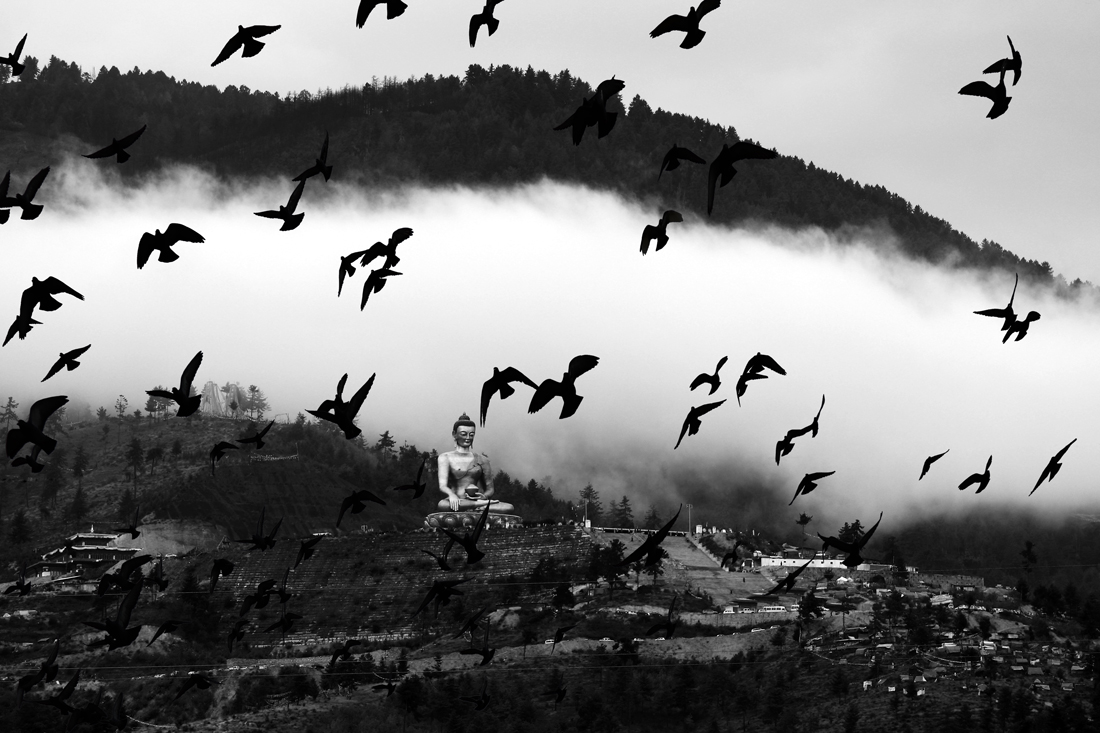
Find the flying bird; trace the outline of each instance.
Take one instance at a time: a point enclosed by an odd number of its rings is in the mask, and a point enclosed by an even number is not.
[[[794,444],[792,439],[798,435],[798,430],[789,430],[781,440],[776,442],[775,455],[776,466],[778,466],[782,457],[787,456],[793,450]]]
[[[471,49],[475,46],[476,38],[478,32],[481,26],[487,26],[489,36],[493,35],[497,29],[499,22],[493,15],[495,7],[504,0],[486,0],[485,4],[481,12],[472,16],[469,25],[469,40]]]
[[[1013,71],[1013,79],[1012,86],[1016,85],[1020,77],[1022,69],[1022,58],[1019,52],[1015,48],[1010,37],[1006,36],[1011,49],[1011,58],[1007,58],[999,60],[985,69],[983,73],[987,74],[992,73],[1001,73]]]
[[[1006,343],[1012,335],[1016,335],[1015,341],[1019,341],[1024,338],[1027,334],[1031,323],[1040,319],[1041,315],[1036,311],[1030,311],[1022,321],[1018,319],[1011,323],[1002,340],[1002,343]]]
[[[283,221],[280,231],[289,231],[298,227],[304,217],[304,213],[295,213],[307,180],[301,179],[291,194],[286,205],[280,205],[277,210],[268,210],[260,212],[255,212],[255,215],[266,218],[279,219]]]
[[[0,57],[0,64],[4,64],[11,67],[11,77],[17,77],[25,70],[25,65],[19,61],[27,36],[25,33],[15,48],[14,52],[4,57]]]
[[[716,184],[720,187],[726,186],[737,173],[733,163],[747,159],[773,159],[779,156],[777,152],[769,150],[750,142],[740,141],[731,146],[724,143],[722,149],[711,163],[708,174],[708,203],[707,212],[709,217],[713,209]]]
[[[308,539],[301,542],[294,566],[295,570],[302,562],[311,558],[315,551],[315,547],[322,539],[324,535],[316,535]]]
[[[369,393],[375,379],[376,373],[372,375],[357,391],[346,404],[342,397],[342,391],[348,376],[346,372],[338,383],[337,393],[334,399],[323,401],[317,410],[307,410],[308,413],[320,419],[332,422],[342,429],[346,439],[352,440],[361,434],[361,430],[353,423]]]
[[[490,401],[493,395],[499,393],[501,400],[506,399],[514,394],[514,389],[510,384],[519,382],[537,390],[538,386],[530,379],[517,369],[513,367],[507,367],[503,370],[494,367],[492,376],[483,385],[481,394],[480,411],[480,424],[484,428]]]
[[[667,224],[674,222],[683,222],[683,217],[679,212],[672,210],[666,210],[662,215],[657,225],[646,224],[641,239],[640,250],[643,256],[647,254],[651,241],[656,240],[657,243],[654,251],[659,251],[668,243]]]
[[[24,561],[20,575],[18,579],[4,590],[3,595],[9,595],[17,592],[20,596],[24,596],[30,593],[34,585],[27,580],[27,566],[25,561]]]
[[[830,546],[848,554],[844,561],[844,565],[849,568],[854,568],[863,562],[860,552],[866,545],[874,534],[881,522],[884,513],[880,512],[880,517],[873,527],[860,537],[852,542],[846,542],[832,536],[826,537],[818,533],[819,538],[823,541],[822,553],[826,551]]]
[[[92,153],[83,155],[83,157],[92,159],[107,158],[115,156],[118,164],[127,162],[131,156],[127,151],[130,146],[139,139],[146,129],[148,125],[143,125],[143,127],[135,132],[120,139],[112,139],[112,143],[103,148]]]
[[[738,539],[731,550],[725,553],[721,559],[720,563],[720,567],[724,569],[728,564],[732,570],[733,563],[739,559],[736,551],[739,546],[747,546],[745,542],[739,539]]]
[[[142,626],[129,627],[130,618],[144,584],[144,578],[139,574],[129,591],[120,604],[115,619],[102,622],[92,622],[84,621],[83,624],[107,633],[107,638],[88,644],[88,648],[107,644],[110,651],[132,644],[140,633]]]
[[[45,424],[52,414],[68,402],[67,396],[55,396],[41,399],[32,404],[26,421],[17,419],[16,426],[8,431],[6,438],[6,448],[8,458],[14,458],[27,442],[32,443],[47,454],[51,454],[56,447],[57,440],[44,434]]]
[[[490,696],[487,691],[488,684],[488,680],[486,677],[482,691],[479,696],[464,696],[457,698],[461,701],[468,702],[475,705],[474,710],[477,711],[482,711],[487,707],[490,701]]]
[[[269,26],[257,25],[246,27],[238,24],[238,30],[225,45],[211,66],[215,66],[226,60],[238,50],[243,48],[242,57],[247,58],[256,56],[266,44],[256,39],[277,31],[282,25]]]
[[[576,623],[571,625],[557,628],[554,635],[550,653],[552,656],[557,644],[562,642],[566,633],[576,627]]]
[[[32,284],[22,292],[20,303],[20,314],[25,314],[28,318],[33,312],[34,308],[49,312],[55,311],[60,308],[62,304],[55,296],[63,294],[71,295],[83,301],[85,297],[57,278],[52,276],[40,281],[37,277],[32,277]]]
[[[204,690],[208,689],[213,685],[219,684],[218,682],[200,673],[192,671],[188,673],[188,677],[172,702],[179,700],[184,694],[193,688]]]
[[[42,682],[49,682],[56,678],[59,671],[59,667],[56,661],[59,652],[60,638],[56,638],[50,653],[46,659],[41,663],[36,671],[19,679],[16,690],[16,708],[20,706],[24,693],[29,691]]]
[[[278,629],[284,637],[290,630],[296,621],[303,618],[301,615],[291,612],[284,611],[278,620],[263,630],[263,633],[270,633]]]
[[[721,384],[719,373],[721,369],[728,360],[728,356],[723,356],[718,362],[713,374],[702,373],[695,377],[690,386],[690,390],[694,391],[698,387],[704,384],[709,385],[709,390],[708,395],[712,395],[718,389]]]
[[[363,642],[359,639],[346,639],[341,646],[334,651],[326,671],[331,672],[335,670],[337,661],[348,661],[351,657],[351,650],[353,646],[361,645]]]
[[[319,156],[315,159],[315,163],[300,174],[292,179],[292,181],[303,181],[313,176],[320,174],[326,182],[329,181],[332,170],[332,166],[327,164],[327,158],[329,143],[329,136],[327,132],[326,133]]]
[[[720,7],[721,0],[702,0],[697,7],[693,6],[686,17],[679,15],[671,15],[664,20],[655,28],[650,33],[651,38],[655,38],[666,33],[676,31],[684,32],[685,36],[680,45],[684,49],[692,48],[699,44],[705,35],[705,31],[700,30],[699,23],[705,15]]]
[[[966,478],[958,487],[961,491],[968,488],[972,485],[978,485],[976,493],[980,493],[987,487],[990,480],[990,468],[992,460],[992,455],[988,459],[983,473],[975,473]]]
[[[262,610],[267,606],[271,596],[274,592],[276,582],[273,578],[269,578],[258,583],[255,592],[247,594],[243,597],[241,610],[238,617],[243,617],[253,609]]]
[[[821,472],[807,473],[800,482],[789,506],[793,504],[798,495],[805,495],[817,488],[817,481],[834,474],[835,471]]]
[[[19,206],[22,211],[20,219],[25,220],[34,220],[40,215],[43,209],[43,205],[33,203],[36,194],[50,171],[50,166],[39,171],[28,183],[23,193],[18,193],[4,200],[4,206],[9,208]],[[47,311],[52,309],[42,308]]]
[[[399,263],[401,258],[397,254],[397,246],[410,238],[415,233],[410,227],[402,227],[395,230],[386,243],[376,242],[361,254],[360,266],[366,266],[379,257],[386,257],[382,269],[391,269]]]
[[[385,501],[366,489],[364,489],[354,492],[343,499],[335,526],[339,527],[345,513],[350,509],[352,514],[358,514],[365,510],[366,506],[365,502],[369,501],[377,503],[381,505],[386,505]]]
[[[470,617],[452,638],[458,639],[468,632],[472,633],[479,628],[479,623],[485,613],[489,609],[489,605],[485,605]]]
[[[241,617],[237,620],[232,628],[227,635],[227,643],[229,652],[231,655],[234,642],[242,642],[245,635],[244,627],[249,623],[249,619]]]
[[[341,264],[339,270],[338,293],[338,297],[341,295],[344,282],[346,278],[355,274],[356,270],[355,260],[358,260],[367,253],[367,250],[354,252],[345,256],[341,256]]]
[[[816,551],[809,561],[796,569],[787,573],[786,577],[781,580],[771,589],[763,595],[773,595],[782,592],[791,592],[798,577],[816,558]]]
[[[996,119],[1007,111],[1012,98],[1007,95],[1006,87],[1004,81],[1005,69],[1001,67],[999,84],[995,87],[984,81],[974,81],[961,88],[958,93],[963,95],[983,97],[991,100],[992,105],[986,116],[990,119]]]
[[[182,372],[180,380],[179,387],[175,387],[168,391],[156,389],[145,391],[148,395],[175,402],[180,406],[175,417],[183,418],[194,414],[199,408],[201,401],[201,395],[197,394],[191,395],[194,379],[203,357],[201,349],[191,360]]]
[[[679,167],[681,162],[684,161],[705,165],[706,161],[688,149],[674,144],[670,150],[664,155],[659,173],[658,179],[659,181],[663,172],[675,170]]]
[[[428,550],[422,549],[421,547],[420,551],[434,558],[437,564],[443,572],[449,572],[453,570],[448,563],[447,559],[449,552],[456,542],[452,537],[448,541],[444,547],[442,555],[437,555]]]
[[[152,645],[160,636],[166,633],[172,633],[178,629],[185,622],[171,619],[161,624],[157,629],[150,640],[147,644],[147,647]]]
[[[489,647],[488,639],[490,630],[490,626],[487,622],[485,625],[485,636],[482,649],[479,649],[472,646],[470,648],[459,650],[462,655],[477,655],[481,657],[481,661],[477,666],[487,666],[492,660],[497,649]]]
[[[529,414],[536,413],[549,403],[554,397],[561,397],[563,404],[559,419],[564,419],[574,415],[584,397],[577,395],[575,384],[576,379],[595,367],[599,361],[598,357],[590,355],[578,355],[571,360],[567,371],[560,382],[550,379],[543,380],[536,389],[528,409]]]
[[[613,128],[617,119],[617,113],[607,111],[606,106],[608,101],[621,92],[626,83],[613,77],[600,83],[592,97],[583,99],[581,104],[573,114],[562,123],[553,129],[557,131],[568,129],[572,129],[572,137],[574,145],[579,145],[586,127],[597,126],[598,138],[604,138]]]
[[[975,314],[1003,319],[1002,331],[1008,330],[1016,320],[1015,313],[1013,309],[1014,296],[1018,285],[1018,272],[1015,278],[1015,282],[1011,297],[1009,302],[1005,308],[992,308],[974,312]]]
[[[246,551],[250,552],[256,549],[263,551],[274,547],[276,541],[274,537],[280,527],[282,518],[275,524],[270,533],[264,534],[265,507],[262,507],[260,516],[257,527],[250,539],[233,540],[236,542],[249,544],[253,545]]]
[[[81,363],[76,360],[91,347],[90,343],[89,345],[66,352],[60,353],[59,357],[51,367],[47,374],[41,381],[43,382],[49,379],[60,371],[63,367],[70,371],[76,369]]]
[[[679,596],[675,593],[666,615],[666,619],[652,626],[645,632],[645,636],[650,636],[664,628],[664,638],[671,638],[678,624],[678,620],[673,620],[673,613]]]
[[[152,555],[137,555],[122,562],[118,570],[112,573],[106,573],[101,577],[97,587],[97,595],[102,596],[114,585],[122,591],[127,591],[131,590],[136,580],[143,577],[140,571],[141,567],[152,560]]]
[[[6,346],[13,336],[18,334],[20,340],[24,340],[27,335],[34,325],[41,325],[41,322],[30,317],[30,314],[19,313],[16,317],[9,329],[3,343]]]
[[[1059,471],[1062,465],[1060,462],[1065,454],[1077,440],[1075,437],[1073,440],[1052,457],[1044,468],[1035,486],[1029,494],[1030,497],[1044,480],[1052,481]]]
[[[791,437],[799,437],[808,433],[810,433],[812,438],[816,438],[819,428],[819,419],[825,403],[825,395],[823,395],[821,404],[817,413],[809,426],[795,431],[796,434]]]
[[[151,585],[155,585],[160,592],[164,592],[171,581],[165,576],[163,568],[163,558],[159,558],[152,574],[148,579]]]
[[[130,525],[126,527],[112,529],[112,531],[121,534],[129,533],[131,535],[131,539],[136,539],[141,533],[138,528],[140,525],[140,512],[135,510],[133,519]]]
[[[226,441],[220,441],[210,450],[211,467],[212,475],[216,474],[215,473],[216,464],[226,455],[226,450],[239,450],[239,446]]]
[[[391,20],[403,14],[407,8],[407,4],[400,0],[360,0],[356,17],[356,28],[362,28],[372,10],[377,6],[385,3],[387,11],[387,20]]]
[[[39,700],[35,699],[30,701],[40,705],[53,707],[63,714],[70,714],[74,709],[66,702],[75,690],[81,674],[80,668],[78,668],[61,691],[47,698]]]
[[[464,579],[440,581],[434,581],[426,597],[419,607],[411,614],[413,618],[426,608],[434,599],[436,614],[438,614],[439,606],[446,605],[450,602],[450,598],[455,595],[463,595],[463,592],[455,589],[455,586],[468,581],[472,578],[464,578]]]
[[[210,585],[209,592],[213,593],[218,581],[219,577],[224,577],[232,573],[234,569],[234,565],[230,560],[223,558],[219,558],[214,560],[210,576]]]
[[[380,292],[384,287],[389,277],[402,275],[403,273],[395,271],[384,267],[371,271],[364,284],[361,302],[361,310],[363,310],[371,294]]]
[[[918,479],[919,480],[923,479],[932,464],[944,456],[949,450],[948,450],[936,455],[932,455],[926,458],[923,464],[921,473]]]
[[[256,451],[263,448],[265,444],[263,439],[271,428],[276,423],[272,419],[265,428],[254,435],[244,438],[236,439],[236,443],[247,444],[255,444]]]
[[[199,243],[205,243],[205,237],[189,227],[178,223],[170,223],[163,233],[157,228],[153,234],[146,232],[140,237],[137,253],[137,269],[142,269],[148,261],[154,251],[159,251],[158,262],[173,262],[179,259],[179,255],[172,250],[172,246],[180,242]]]
[[[620,567],[628,565],[644,557],[646,558],[645,563],[647,567],[656,564],[660,559],[660,544],[668,535],[677,520],[683,505],[681,504],[675,516],[657,531],[647,537],[637,549],[617,564]]]
[[[427,486],[426,482],[422,481],[423,473],[428,460],[423,460],[420,465],[415,479],[413,483],[396,486],[392,490],[399,491],[413,491],[413,499],[419,498],[424,492]]]
[[[486,524],[491,504],[486,503],[480,517],[473,528],[467,530],[461,538],[446,528],[442,528],[443,532],[463,548],[467,555],[466,565],[474,565],[484,558],[485,553],[476,546]]]
[[[746,392],[749,380],[765,379],[769,376],[762,373],[765,368],[781,375],[786,375],[786,371],[770,356],[759,352],[749,359],[736,385],[736,394],[740,406],[740,397]]]
[[[726,400],[719,401],[691,407],[684,421],[676,444],[674,450],[677,448],[685,435],[696,435],[701,426],[701,417],[723,404]]]

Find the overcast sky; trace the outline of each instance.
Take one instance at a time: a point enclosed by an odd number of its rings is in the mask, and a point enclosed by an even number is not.
[[[302,226],[290,234],[251,213],[286,201],[287,181],[254,182],[228,192],[194,171],[175,171],[142,192],[118,192],[100,178],[102,167],[79,159],[54,170],[42,195],[51,204],[37,222],[10,221],[0,232],[0,247],[19,254],[0,271],[0,291],[9,319],[32,276],[56,275],[87,296],[42,316],[43,325],[0,351],[0,400],[13,393],[25,409],[33,399],[61,392],[109,408],[120,392],[141,408],[144,389],[173,382],[198,349],[206,355],[197,381],[256,383],[265,390],[275,413],[295,414],[331,396],[342,373],[349,372],[348,393],[378,372],[362,417],[368,436],[386,429],[424,449],[450,449],[450,424],[463,410],[474,416],[481,385],[495,366],[517,366],[535,380],[559,377],[575,354],[597,354],[602,363],[577,382],[585,401],[575,417],[559,422],[554,404],[536,416],[526,415],[527,390],[493,406],[476,445],[517,477],[553,475],[573,487],[591,480],[608,492],[693,499],[674,477],[704,464],[715,481],[760,481],[788,500],[804,472],[837,470],[790,511],[827,506],[948,509],[976,499],[955,486],[994,455],[988,501],[1022,503],[1049,457],[1076,436],[1061,475],[1030,500],[1045,509],[1086,503],[1100,464],[1095,416],[1100,314],[1020,287],[1015,307],[1044,314],[1025,341],[1001,345],[997,322],[970,312],[1007,303],[1012,280],[983,281],[834,246],[817,232],[734,232],[693,221],[670,227],[670,246],[643,258],[637,251],[641,229],[658,215],[606,195],[553,185],[505,191],[355,191],[339,183],[339,160],[324,204],[307,185]],[[735,126],[740,134],[866,183],[885,185],[977,239],[989,237],[1023,256],[1049,261],[1059,273],[1100,282],[1100,255],[1095,254],[1099,44],[1094,43],[1100,4],[728,2],[704,20],[705,41],[686,52],[677,37],[648,38],[651,27],[689,4],[664,1],[502,3],[497,34],[468,48],[467,23],[481,2],[414,2],[393,22],[377,9],[362,30],[354,28],[355,1],[314,6],[277,2],[158,4],[67,4],[64,24],[48,5],[25,4],[0,33],[0,50],[29,32],[25,53],[44,59],[54,54],[83,66],[158,69],[178,78],[284,92],[364,83],[371,77],[461,73],[472,62],[570,71],[594,84],[614,74],[653,105]],[[336,296],[338,257],[382,239],[400,225],[417,232],[401,249],[403,274],[359,312],[362,271]],[[955,93],[1008,50],[1007,32],[1025,58],[1008,114],[985,120],[988,102]],[[205,234],[207,244],[181,244],[179,262],[134,268],[137,238],[176,220]],[[238,24],[283,24],[257,57],[208,66]],[[790,374],[754,383],[738,408],[732,386],[747,359],[759,350],[775,356]],[[774,465],[774,441],[811,420],[826,393],[818,439],[803,438],[779,468]],[[691,379],[728,354],[724,387],[712,397],[687,390]],[[691,405],[728,397],[674,453],[681,423]],[[58,352],[90,343],[83,367],[38,384]],[[925,456],[951,448],[923,482],[915,481]]]

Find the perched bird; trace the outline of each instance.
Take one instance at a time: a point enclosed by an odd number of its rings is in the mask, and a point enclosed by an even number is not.
[[[482,691],[479,696],[465,696],[457,698],[461,701],[472,703],[475,711],[482,711],[487,707],[490,701],[490,696],[487,691],[488,683],[488,679],[486,679],[484,683]]]
[[[67,396],[55,396],[41,399],[32,404],[26,421],[17,419],[16,426],[8,431],[6,438],[6,449],[8,458],[14,458],[27,442],[32,443],[47,454],[51,454],[56,447],[57,441],[44,433],[45,424],[52,414],[68,402]]]
[[[230,560],[223,558],[219,558],[214,560],[210,576],[210,585],[209,592],[213,593],[218,581],[219,577],[224,577],[232,573],[234,569],[234,565]]]
[[[242,617],[237,620],[232,628],[227,635],[227,642],[230,655],[232,652],[234,642],[238,642],[242,641],[245,635],[244,627],[249,623],[248,619]]]
[[[442,555],[436,555],[428,550],[422,549],[420,551],[434,558],[437,564],[443,572],[449,572],[453,570],[448,563],[447,559],[449,552],[456,542],[452,537],[448,541],[444,547]]]
[[[421,479],[428,460],[423,460],[420,465],[415,479],[413,483],[396,486],[392,490],[399,491],[413,491],[413,498],[415,499],[420,497],[426,489],[427,484]]]
[[[679,212],[672,210],[666,210],[657,225],[653,225],[647,224],[644,229],[641,240],[640,250],[643,256],[647,254],[651,241],[656,240],[657,244],[654,251],[659,251],[668,243],[667,225],[672,222],[683,222],[683,217]]]
[[[135,509],[133,520],[129,526],[120,528],[114,528],[112,531],[120,534],[127,533],[131,534],[131,539],[136,539],[141,533],[138,528],[140,520],[139,511]]]
[[[33,202],[35,196],[50,171],[48,166],[34,175],[22,194],[18,193],[6,199],[5,205],[9,207],[19,206],[22,211],[20,219],[25,220],[34,220],[40,215],[44,207]],[[44,308],[44,310],[53,310],[53,308]]]
[[[1011,49],[1011,58],[1002,59],[992,64],[983,71],[984,74],[995,73],[1013,72],[1013,79],[1012,86],[1016,85],[1020,77],[1022,69],[1022,58],[1019,52],[1015,48],[1010,37],[1006,36]]]
[[[226,441],[220,441],[210,451],[211,466],[212,476],[215,472],[216,464],[225,456],[227,450],[239,450],[239,446]]]
[[[145,391],[148,395],[175,402],[180,406],[175,417],[183,418],[194,414],[198,409],[201,403],[201,395],[192,393],[194,379],[203,357],[203,352],[199,350],[182,372],[178,389],[175,387],[168,391],[156,389]]]
[[[316,410],[307,410],[308,413],[320,419],[332,422],[342,429],[346,439],[352,440],[362,433],[361,429],[355,425],[354,421],[374,382],[376,374],[372,374],[370,378],[361,386],[349,401],[345,403],[342,397],[342,391],[349,374],[345,373],[339,382],[336,395],[333,400],[324,400]]]
[[[249,544],[253,545],[246,551],[250,552],[256,549],[263,551],[274,547],[276,541],[274,537],[280,527],[282,518],[275,524],[270,533],[264,534],[265,507],[262,507],[260,516],[257,527],[250,539],[234,540],[235,542]]]
[[[161,624],[147,644],[147,647],[152,645],[160,636],[166,633],[171,633],[177,630],[184,622],[170,619]]]
[[[401,276],[403,273],[384,267],[371,271],[364,284],[361,301],[361,310],[363,310],[371,294],[380,292],[385,286],[388,278],[394,276]]]
[[[304,213],[295,213],[307,180],[301,179],[291,194],[286,205],[280,205],[277,210],[267,210],[260,212],[255,212],[255,215],[266,218],[279,219],[283,221],[280,231],[289,231],[298,227],[304,217]]]
[[[215,66],[226,60],[238,50],[243,48],[242,57],[246,58],[256,56],[266,44],[256,39],[277,31],[282,25],[269,26],[257,25],[246,27],[238,24],[238,30],[225,45],[211,66]]]
[[[994,119],[1004,114],[1007,110],[1012,98],[1007,95],[1006,87],[1004,81],[1005,69],[1001,68],[999,84],[995,87],[984,81],[974,81],[961,88],[958,93],[962,95],[984,97],[992,101],[992,105],[986,117],[990,119]]]
[[[443,532],[463,548],[467,555],[466,565],[472,565],[484,558],[484,553],[476,546],[486,524],[491,504],[487,503],[484,508],[477,522],[472,529],[468,529],[461,538],[446,528],[442,528]]]
[[[247,444],[255,444],[256,450],[262,449],[265,444],[263,439],[271,428],[276,423],[272,419],[265,428],[252,436],[236,439],[236,443]]]
[[[124,163],[130,159],[131,155],[127,152],[127,148],[139,139],[146,129],[148,125],[143,125],[143,127],[135,132],[120,139],[116,139],[112,138],[111,144],[90,154],[89,153],[82,156],[91,159],[108,158],[114,156],[119,164]]]
[[[361,253],[360,266],[366,266],[379,257],[385,257],[382,269],[391,269],[399,263],[401,258],[397,254],[397,246],[410,238],[414,233],[412,229],[407,227],[395,229],[386,243],[376,242],[369,248]]]
[[[1001,318],[1004,320],[1001,330],[1004,331],[1008,330],[1016,320],[1015,313],[1013,309],[1014,296],[1018,285],[1018,274],[1017,272],[1014,286],[1010,300],[1005,308],[994,308],[973,312],[976,314],[991,317]]]
[[[932,464],[933,463],[943,457],[950,449],[939,454],[938,454],[927,457],[923,464],[921,473],[918,479],[919,480],[923,479]]]
[[[722,149],[710,164],[708,175],[708,216],[712,213],[716,186],[723,187],[727,185],[737,173],[733,164],[738,161],[746,159],[773,159],[779,156],[777,152],[769,150],[750,142],[738,141],[731,146],[724,143]]]
[[[41,381],[44,382],[59,372],[62,368],[66,368],[69,372],[75,369],[81,364],[76,360],[90,348],[90,344],[86,346],[66,352],[60,353],[58,359],[51,367],[47,374]]]
[[[532,414],[537,412],[545,406],[555,397],[561,397],[563,404],[559,419],[564,419],[574,415],[584,397],[577,395],[575,384],[577,378],[597,366],[600,358],[590,355],[578,355],[570,361],[568,369],[560,382],[550,379],[543,380],[536,389],[529,406],[528,413]]]
[[[85,625],[107,633],[107,638],[87,644],[89,648],[107,644],[110,651],[133,644],[141,630],[141,626],[129,627],[130,618],[144,584],[144,579],[140,574],[120,604],[115,619],[102,622],[93,622],[83,621]]]
[[[672,519],[655,532],[647,537],[637,549],[617,564],[620,567],[628,565],[644,557],[646,558],[645,563],[647,567],[656,564],[660,558],[660,544],[668,535],[677,520],[682,508],[682,504]]]
[[[880,512],[880,517],[873,527],[860,537],[852,542],[846,542],[832,536],[826,537],[818,533],[819,538],[823,541],[822,553],[832,547],[849,554],[844,561],[844,565],[849,568],[854,568],[863,562],[860,552],[866,545],[874,534],[881,522],[884,513]]]
[[[650,636],[663,629],[664,631],[664,638],[671,638],[679,622],[673,619],[673,614],[678,598],[678,594],[674,594],[664,621],[662,621],[652,626],[645,632],[645,636]]]
[[[670,150],[664,156],[659,172],[658,181],[665,170],[670,171],[677,169],[682,161],[686,161],[699,164],[705,164],[706,161],[688,149],[674,144]]]
[[[468,581],[472,578],[464,578],[464,579],[440,581],[434,581],[426,597],[419,607],[410,615],[414,617],[424,610],[434,599],[435,603],[435,611],[438,616],[439,606],[446,605],[450,602],[450,598],[455,595],[463,595],[463,592],[455,589],[455,586]]]
[[[694,378],[690,385],[690,390],[693,391],[698,387],[706,383],[709,387],[708,395],[712,395],[718,389],[721,384],[719,373],[721,369],[728,360],[728,356],[722,356],[718,362],[713,374],[701,373]]]
[[[157,228],[153,234],[146,232],[140,237],[137,253],[137,269],[142,269],[148,261],[153,251],[159,251],[158,262],[174,262],[180,257],[172,250],[172,246],[180,242],[199,243],[205,243],[205,237],[189,227],[178,223],[170,223],[163,233]]]
[[[788,506],[792,505],[799,494],[805,495],[817,488],[817,481],[828,476],[833,475],[835,471],[823,472],[807,473],[800,482],[792,499]]]
[[[625,87],[625,83],[613,77],[600,83],[592,97],[583,99],[581,104],[573,114],[562,123],[553,129],[557,131],[568,129],[572,129],[572,137],[574,145],[579,145],[586,127],[597,126],[598,139],[606,136],[613,128],[617,119],[617,113],[607,111],[607,102]]]
[[[975,473],[966,478],[958,487],[961,491],[968,488],[972,485],[978,485],[976,493],[980,493],[987,488],[990,478],[990,468],[992,460],[992,455],[988,459],[983,473]]]
[[[1060,462],[1065,454],[1077,439],[1075,438],[1052,457],[1044,468],[1037,482],[1029,495],[1033,494],[1044,480],[1052,481],[1062,467]]]
[[[407,4],[400,0],[360,0],[357,11],[356,22],[356,28],[362,28],[372,10],[377,6],[385,3],[387,11],[387,19],[391,20],[403,14],[407,8]]]
[[[771,589],[763,595],[772,595],[781,592],[791,592],[798,577],[816,558],[816,551],[809,561],[805,564],[790,572]]]
[[[3,57],[0,57],[0,64],[4,64],[11,67],[11,77],[17,77],[25,70],[25,65],[19,61],[27,36],[25,33],[16,46],[14,52]]]
[[[363,489],[355,492],[343,499],[335,526],[339,527],[345,513],[350,509],[352,514],[360,514],[366,507],[365,501],[369,501],[384,505],[387,503],[367,489]]]
[[[219,684],[218,682],[200,673],[192,671],[188,673],[188,677],[177,695],[172,702],[176,701],[192,688],[203,690],[209,689],[213,685]]]
[[[300,174],[292,179],[292,181],[303,181],[313,176],[320,174],[326,182],[329,181],[332,170],[332,166],[327,164],[327,158],[329,142],[329,136],[327,132],[326,133],[319,156],[315,159],[315,163]]]
[[[489,36],[493,35],[497,29],[499,22],[493,15],[495,7],[504,0],[486,0],[485,4],[481,12],[472,16],[469,25],[469,40],[471,49],[475,46],[477,33],[481,26],[487,26]]]
[[[1019,341],[1027,335],[1029,327],[1032,322],[1040,319],[1041,315],[1036,311],[1030,311],[1023,320],[1015,320],[1006,331],[1001,343],[1006,343],[1012,335],[1016,335],[1015,341]]]
[[[688,49],[699,44],[705,35],[705,31],[700,30],[699,25],[702,18],[707,14],[721,6],[721,0],[702,0],[697,7],[693,6],[686,17],[679,15],[671,15],[664,20],[655,28],[650,33],[651,38],[655,38],[666,33],[674,31],[684,32],[685,36],[680,45],[681,48]]]
[[[302,562],[311,558],[315,551],[315,547],[322,539],[324,535],[316,535],[308,539],[301,542],[294,566],[295,570]]]
[[[561,643],[566,633],[576,627],[576,623],[571,625],[557,628],[554,635],[550,654],[552,655],[556,647],[557,643]]]
[[[771,357],[759,352],[749,359],[736,385],[736,395],[740,406],[740,397],[744,395],[749,381],[760,379],[766,379],[767,375],[762,373],[765,368],[782,375],[786,375],[785,370]]]
[[[701,426],[701,417],[716,408],[723,404],[727,400],[723,400],[689,408],[689,412],[683,423],[678,440],[673,450],[677,448],[685,435],[696,435]]]
[[[483,385],[481,394],[480,411],[480,424],[484,428],[490,401],[493,395],[499,393],[502,400],[512,396],[515,391],[511,384],[519,382],[537,390],[538,386],[530,379],[514,367],[507,367],[503,370],[494,367],[492,376]]]

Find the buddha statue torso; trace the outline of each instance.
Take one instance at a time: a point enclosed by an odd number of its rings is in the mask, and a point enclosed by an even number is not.
[[[513,511],[514,506],[491,498],[494,493],[492,470],[487,455],[473,451],[472,446],[475,429],[473,422],[464,414],[455,425],[452,432],[456,445],[455,450],[440,454],[438,460],[439,489],[445,496],[438,504],[439,509],[454,511],[481,509],[488,503],[491,512],[506,513]]]

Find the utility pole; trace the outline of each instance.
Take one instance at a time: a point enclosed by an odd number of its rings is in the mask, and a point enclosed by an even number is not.
[[[688,521],[688,535],[693,537],[693,531],[692,527],[693,527],[691,520],[691,510],[693,507],[693,505],[689,503],[686,506],[689,512]]]

